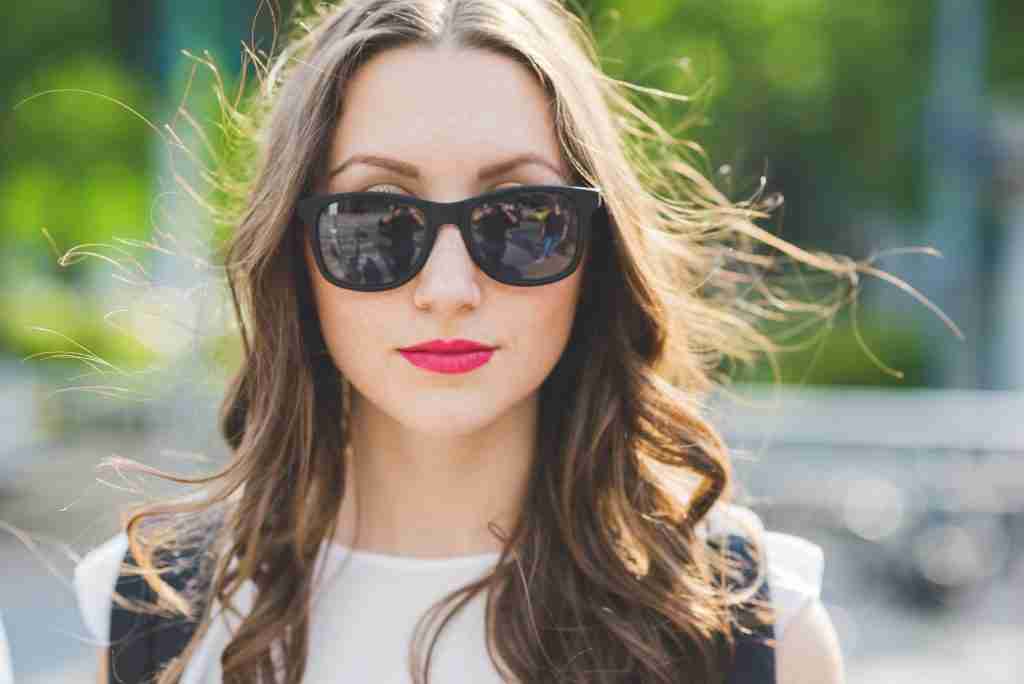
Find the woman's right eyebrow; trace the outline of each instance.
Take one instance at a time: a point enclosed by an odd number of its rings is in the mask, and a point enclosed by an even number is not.
[[[420,179],[420,174],[418,168],[411,164],[397,160],[373,155],[354,155],[345,161],[337,167],[330,173],[330,177],[337,176],[354,164],[366,164],[381,167],[395,172],[401,175],[415,179]]]

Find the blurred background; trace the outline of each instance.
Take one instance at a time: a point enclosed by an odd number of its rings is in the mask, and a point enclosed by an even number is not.
[[[964,333],[961,341],[938,316],[893,284],[864,278],[856,323],[845,310],[803,335],[799,350],[781,356],[782,384],[775,387],[765,366],[738,379],[736,396],[717,396],[713,411],[736,452],[736,469],[747,502],[772,529],[802,535],[825,548],[824,599],[837,626],[851,682],[1024,682],[1024,354],[1024,5],[1017,0],[817,0],[597,0],[578,4],[591,17],[609,74],[632,82],[694,95],[693,103],[652,105],[660,122],[692,121],[686,133],[707,148],[707,173],[738,198],[764,185],[786,199],[769,227],[805,249],[843,253],[857,260],[898,248],[932,246],[944,256],[892,252],[877,265],[911,284],[943,310]],[[174,178],[203,187],[202,170],[165,142],[167,121],[206,161],[217,156],[215,77],[231,92],[239,78],[242,40],[270,49],[272,21],[256,0],[41,0],[10,5],[0,53],[11,68],[0,89],[0,286],[0,520],[32,533],[34,547],[0,527],[0,603],[19,683],[93,681],[94,656],[68,583],[73,559],[116,531],[120,506],[140,499],[139,481],[97,464],[118,455],[185,472],[205,471],[226,455],[213,421],[231,361],[231,344],[217,334],[227,316],[201,238],[209,229],[201,210]],[[218,73],[197,65],[181,51],[214,59]],[[77,245],[79,256],[62,268],[57,257]],[[146,480],[147,493],[160,493],[159,481]]]

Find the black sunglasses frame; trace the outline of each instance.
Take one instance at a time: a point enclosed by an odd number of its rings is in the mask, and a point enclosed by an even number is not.
[[[313,252],[319,271],[327,281],[340,288],[364,292],[391,290],[400,287],[417,276],[429,258],[442,225],[453,224],[457,226],[469,254],[479,269],[495,281],[514,286],[530,287],[548,284],[564,279],[575,272],[590,243],[595,225],[607,225],[607,208],[600,189],[592,187],[555,185],[525,185],[486,193],[454,202],[442,203],[402,194],[374,192],[360,192],[310,196],[297,202],[297,213],[307,229]],[[334,201],[368,198],[415,207],[423,211],[426,221],[427,239],[424,256],[417,263],[412,265],[407,275],[391,283],[380,285],[358,285],[340,281],[331,274],[325,263],[317,235],[321,213]],[[540,279],[511,281],[496,275],[473,246],[469,220],[473,209],[480,205],[531,193],[554,193],[568,198],[577,212],[580,245],[571,262],[562,272]]]

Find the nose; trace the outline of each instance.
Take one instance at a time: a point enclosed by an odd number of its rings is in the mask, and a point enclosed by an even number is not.
[[[457,313],[462,310],[475,308],[479,305],[480,295],[479,280],[482,276],[472,259],[457,227],[453,224],[445,224],[440,227],[432,252],[415,280],[414,302],[417,308],[448,314]]]

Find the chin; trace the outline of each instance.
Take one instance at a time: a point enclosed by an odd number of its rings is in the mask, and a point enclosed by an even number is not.
[[[439,437],[459,437],[473,434],[499,419],[503,413],[497,405],[489,403],[483,403],[468,396],[457,401],[443,401],[431,396],[427,396],[420,400],[405,403],[391,415],[409,430]]]

